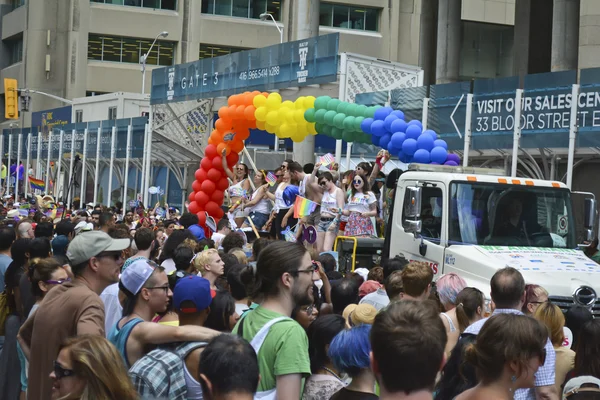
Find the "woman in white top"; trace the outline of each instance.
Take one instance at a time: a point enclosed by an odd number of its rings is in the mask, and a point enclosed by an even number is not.
[[[375,235],[373,225],[371,218],[377,216],[377,200],[373,192],[368,191],[367,180],[364,175],[356,174],[353,179],[351,188],[351,192],[345,209],[342,213],[348,217],[344,233],[345,236],[366,237],[370,237]]]
[[[249,193],[251,187],[248,179],[248,168],[244,163],[239,163],[234,166],[234,171],[230,170],[227,164],[226,156],[226,151],[223,149],[222,158],[222,165],[225,172],[233,184],[228,189],[230,200],[230,207],[238,206],[237,207],[234,212],[235,221],[238,227],[242,225],[245,219],[245,215],[240,206],[243,203],[244,193]]]
[[[289,205],[284,201],[284,191],[288,186],[292,186],[289,171],[285,170],[283,174],[283,178],[274,195],[266,191],[267,197],[275,202],[274,211],[276,214],[275,218],[271,225],[271,236],[276,239],[283,239],[281,233],[285,228],[287,226],[295,226],[297,222],[297,219],[293,218],[288,219],[282,228],[282,223],[289,209],[293,203]]]
[[[258,230],[262,230],[263,226],[265,225],[269,218],[271,206],[268,195],[268,185],[266,181],[266,172],[262,170],[257,174],[253,178],[256,189],[252,195],[251,200],[245,200],[241,207],[242,207],[242,211],[248,211],[254,225]],[[242,227],[250,227],[248,221],[245,221]]]
[[[323,196],[321,202],[321,207],[320,222],[317,227],[317,249],[319,253],[325,251],[331,251],[336,236],[338,231],[339,221],[338,215],[342,210],[344,206],[345,198],[343,191],[335,185],[332,174],[326,171],[319,175],[319,184],[324,190]]]

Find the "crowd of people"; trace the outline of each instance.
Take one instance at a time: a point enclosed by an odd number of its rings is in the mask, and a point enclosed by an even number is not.
[[[600,323],[585,306],[574,306],[565,312],[549,301],[548,293],[540,286],[526,283],[518,269],[501,267],[490,280],[491,294],[469,286],[461,276],[449,272],[435,281],[430,264],[397,256],[352,271],[340,272],[335,252],[328,251],[339,230],[362,237],[377,234],[372,217],[385,217],[386,190],[379,190],[379,200],[370,188],[377,185],[384,156],[374,165],[360,165],[351,178],[335,176],[336,170],[321,171],[318,163],[308,173],[298,163],[288,160],[276,173],[281,182],[270,188],[265,173],[254,175],[254,193],[249,196],[248,168],[241,164],[228,173],[232,181],[230,218],[223,218],[212,227],[199,224],[199,216],[157,205],[154,210],[107,208],[93,205],[76,212],[65,210],[65,218],[47,215],[54,199],[34,198],[37,209],[29,215],[11,214],[0,222],[0,335],[0,399],[301,399],[305,400],[436,399],[600,399]],[[284,227],[298,224],[316,226],[321,236],[316,246],[285,240],[280,236]],[[293,221],[288,198],[296,192],[321,206],[301,221]],[[250,217],[256,225],[273,225],[273,236],[250,238],[240,230]]]

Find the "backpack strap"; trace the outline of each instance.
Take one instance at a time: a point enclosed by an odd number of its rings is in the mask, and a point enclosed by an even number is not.
[[[271,327],[278,322],[286,320],[290,320],[291,318],[283,316],[269,321],[261,328],[255,336],[250,343],[253,348],[258,355],[258,353],[268,334]]]
[[[201,348],[206,347],[208,343],[206,342],[189,342],[179,345],[175,350],[175,351],[181,358],[183,360],[193,351],[199,348]]]

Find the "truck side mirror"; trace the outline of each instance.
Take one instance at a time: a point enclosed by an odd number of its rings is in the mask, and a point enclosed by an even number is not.
[[[404,224],[404,228],[405,232],[409,233],[418,234],[421,232],[422,224],[421,220],[405,220],[403,226]]]
[[[407,187],[407,200],[405,205],[406,209],[404,214],[408,218],[412,218],[412,219],[420,217],[421,203],[421,196],[422,192],[420,187]]]
[[[597,207],[597,201],[592,198],[585,198],[584,203],[584,226],[587,230],[592,232],[592,237],[595,226]],[[589,237],[588,240],[592,240]]]

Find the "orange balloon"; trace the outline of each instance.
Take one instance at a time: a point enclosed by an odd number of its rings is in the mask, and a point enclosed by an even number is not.
[[[256,123],[258,121],[248,121],[248,129],[255,129],[257,128]]]
[[[212,138],[214,142],[213,144],[217,144],[223,142],[223,132],[216,130],[214,130],[211,134],[210,138]]]
[[[210,138],[209,136],[208,143],[210,145],[214,145],[216,146],[218,144],[215,139],[213,139],[212,135]]]
[[[245,107],[244,111],[244,115],[245,119],[249,121],[253,121],[256,119],[254,114],[255,114],[256,109],[253,105],[249,105]]]
[[[245,112],[246,106],[244,105],[240,105],[236,107],[235,119],[240,120],[246,119],[245,118]]]
[[[243,141],[239,140],[235,140],[231,142],[229,142],[229,148],[236,153],[240,153],[243,149],[244,148],[244,144]]]
[[[219,118],[215,123],[215,128],[220,131],[224,131],[231,130],[232,128],[232,121],[227,119]]]
[[[221,156],[224,149],[225,151],[226,149],[226,155],[230,155],[229,154],[231,151],[230,147],[227,143],[223,142],[222,142],[217,145],[217,151],[219,156]]]
[[[224,106],[219,109],[218,114],[220,118],[227,119],[228,117],[228,107]]]
[[[246,140],[248,139],[250,135],[250,131],[246,129],[238,132],[235,137],[240,140]]]
[[[236,112],[237,106],[235,105],[228,107],[228,114],[229,118],[233,120],[237,119],[236,116]]]
[[[245,94],[245,103],[243,103],[247,106],[253,105],[253,98],[257,95],[255,94],[250,92],[247,92],[246,96]]]
[[[261,130],[266,130],[266,126],[265,128],[266,122],[264,121],[260,121],[256,120],[256,127]]]

